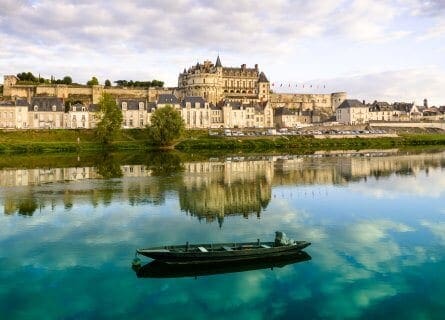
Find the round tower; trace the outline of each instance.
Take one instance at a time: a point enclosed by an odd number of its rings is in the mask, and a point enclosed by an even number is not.
[[[347,93],[345,92],[338,92],[336,93],[332,93],[331,96],[331,107],[333,112],[335,112],[338,107],[341,103],[347,99]]]

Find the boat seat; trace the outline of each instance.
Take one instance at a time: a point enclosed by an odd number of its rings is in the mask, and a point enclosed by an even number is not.
[[[272,248],[268,245],[263,244],[262,243],[261,248]]]
[[[198,246],[198,250],[201,252],[207,252],[209,251],[205,248],[200,246],[199,248]]]
[[[223,246],[222,248],[226,251],[233,251],[233,249],[232,248],[227,246]]]

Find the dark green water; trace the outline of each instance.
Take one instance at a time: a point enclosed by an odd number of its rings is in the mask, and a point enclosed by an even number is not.
[[[79,158],[77,166],[50,168],[26,166],[17,170],[18,164],[11,160],[11,168],[0,169],[0,319],[210,319],[341,319],[352,318],[375,319],[442,319],[445,309],[445,152],[407,154],[392,152],[336,156],[220,158],[197,162],[181,162],[175,155],[150,163],[109,163],[102,167],[84,166]],[[282,230],[293,238],[313,242],[306,250],[312,259],[278,268],[184,278],[138,278],[130,266],[136,248],[190,242],[209,242],[272,241],[275,230]]]

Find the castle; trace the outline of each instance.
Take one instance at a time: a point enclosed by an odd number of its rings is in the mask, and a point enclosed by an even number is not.
[[[334,115],[337,108],[346,98],[346,92],[325,94],[276,93],[271,90],[270,83],[264,72],[260,71],[257,63],[252,69],[243,64],[239,67],[224,67],[219,56],[214,64],[208,60],[190,67],[178,75],[178,87],[166,88],[153,87],[143,88],[133,88],[120,86],[47,84],[23,84],[15,75],[4,75],[3,96],[11,100],[7,103],[0,103],[3,109],[8,111],[0,121],[0,127],[13,128],[66,128],[79,127],[79,121],[72,121],[81,117],[85,124],[80,127],[95,127],[94,121],[88,124],[88,119],[94,119],[93,114],[97,110],[96,106],[104,92],[115,97],[124,115],[123,128],[142,127],[150,123],[151,113],[158,107],[170,104],[177,108],[181,113],[187,128],[266,128],[274,127],[278,121],[274,117],[274,110],[281,108],[292,109],[297,121],[304,118],[304,122],[322,121],[330,118]],[[11,119],[19,117],[18,106],[28,108],[28,115],[20,114],[20,125]],[[53,100],[51,107],[40,105],[43,98]],[[132,111],[126,105],[138,104]],[[62,113],[51,115],[47,112],[57,112]],[[83,110],[84,114],[80,115],[78,110]],[[46,114],[40,114],[44,110]]]
[[[238,68],[234,67],[223,67],[220,57],[218,56],[214,65],[211,61],[205,61],[202,64],[198,63],[179,74],[178,81],[178,92],[182,97],[189,96],[201,96],[209,102],[217,103],[221,101],[254,102],[269,102],[272,108],[283,107],[305,111],[318,111],[330,115],[334,115],[336,108],[348,97],[345,92],[326,94],[277,93],[271,91],[270,83],[264,72],[260,72],[258,64],[254,64],[254,68],[247,68],[245,63]]]

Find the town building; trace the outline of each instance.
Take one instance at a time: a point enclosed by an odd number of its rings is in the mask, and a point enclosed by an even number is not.
[[[29,127],[33,129],[61,129],[65,127],[65,106],[61,98],[44,96],[42,97],[33,97],[29,105],[28,112],[28,119]]]
[[[336,111],[336,119],[338,123],[351,125],[362,124],[367,123],[369,118],[368,115],[369,111],[369,107],[364,104],[358,100],[352,99],[347,99],[340,104]]]

